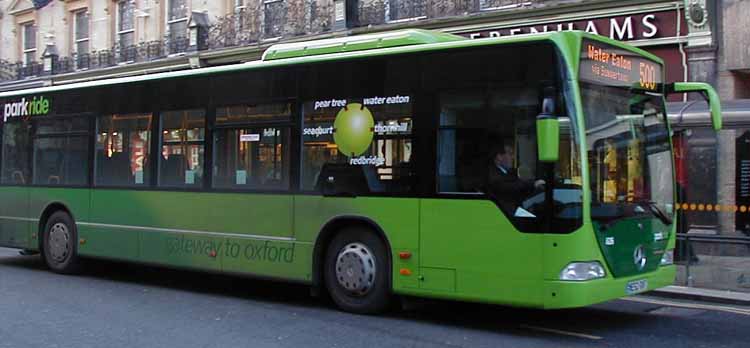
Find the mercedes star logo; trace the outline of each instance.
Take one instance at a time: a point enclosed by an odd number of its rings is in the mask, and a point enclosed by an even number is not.
[[[645,266],[647,261],[644,248],[641,244],[635,248],[633,256],[634,262],[638,270],[642,270]]]

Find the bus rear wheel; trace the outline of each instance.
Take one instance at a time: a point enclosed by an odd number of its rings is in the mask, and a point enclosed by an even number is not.
[[[390,264],[386,246],[380,238],[366,228],[357,227],[344,229],[336,235],[327,248],[324,274],[326,287],[331,297],[338,307],[346,311],[363,314],[370,314],[383,312],[388,306],[390,301]]]
[[[74,222],[70,215],[63,211],[59,211],[52,214],[46,222],[43,235],[43,256],[46,264],[53,272],[64,274],[72,274],[77,273],[80,269],[80,260],[77,254],[77,230]]]

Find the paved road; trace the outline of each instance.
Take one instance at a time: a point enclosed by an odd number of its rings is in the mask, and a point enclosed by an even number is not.
[[[577,310],[544,311],[450,302],[426,302],[380,317],[353,315],[336,311],[330,303],[309,297],[307,287],[110,262],[92,261],[82,276],[61,276],[46,271],[39,258],[18,255],[16,250],[0,248],[0,347],[521,347],[643,347],[748,347],[750,336],[750,310],[705,308],[701,304],[689,303],[668,305],[645,297],[616,301]]]

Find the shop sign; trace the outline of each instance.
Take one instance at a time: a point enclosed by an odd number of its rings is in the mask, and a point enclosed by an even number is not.
[[[635,14],[624,16],[616,16],[586,19],[571,21],[559,21],[534,25],[522,26],[512,26],[494,29],[456,33],[473,39],[477,38],[511,36],[526,34],[561,31],[580,30],[608,37],[612,39],[623,41],[663,38],[677,37],[677,19],[682,17],[675,10],[655,12]],[[685,35],[685,29],[681,29],[681,35]],[[685,27],[684,23],[681,23],[681,28]]]

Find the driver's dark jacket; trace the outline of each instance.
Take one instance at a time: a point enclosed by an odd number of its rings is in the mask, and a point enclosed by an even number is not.
[[[516,168],[509,168],[505,174],[500,168],[498,168],[492,164],[489,169],[487,186],[488,190],[487,194],[495,201],[508,216],[513,216],[516,209],[526,197],[535,191],[533,182],[526,181],[518,177]]]

